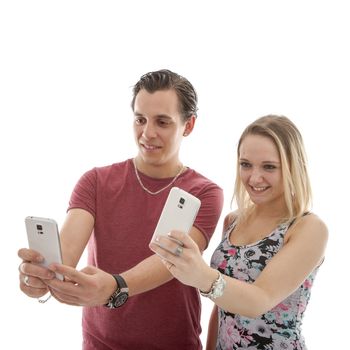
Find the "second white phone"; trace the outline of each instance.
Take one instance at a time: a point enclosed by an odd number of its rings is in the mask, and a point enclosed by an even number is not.
[[[161,214],[152,238],[152,242],[156,236],[163,235],[167,235],[170,231],[174,230],[183,232],[188,234],[194,222],[201,204],[201,202],[198,198],[187,192],[177,187],[173,187],[170,191],[167,199],[165,203]]]

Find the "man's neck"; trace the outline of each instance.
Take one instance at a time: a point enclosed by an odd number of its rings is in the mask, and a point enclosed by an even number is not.
[[[151,163],[146,163],[141,157],[137,156],[134,160],[136,168],[141,173],[153,178],[170,178],[176,176],[184,170],[182,164],[179,159],[169,162],[163,164]]]

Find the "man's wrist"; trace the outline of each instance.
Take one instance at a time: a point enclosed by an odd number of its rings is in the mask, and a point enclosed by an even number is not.
[[[111,295],[118,289],[118,285],[116,280],[111,273],[110,275],[109,273],[109,279],[106,288],[106,298],[104,303],[103,303],[104,305],[108,303],[109,300]]]
[[[123,277],[119,275],[112,275],[116,282],[117,286],[116,290],[111,294],[106,304],[105,305],[106,307],[112,309],[117,308],[125,304],[128,299],[129,293],[128,295],[129,290],[127,285]]]

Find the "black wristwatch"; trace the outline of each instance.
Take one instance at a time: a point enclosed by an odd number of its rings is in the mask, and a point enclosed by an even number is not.
[[[113,275],[117,283],[117,288],[115,292],[111,295],[108,301],[105,305],[108,308],[112,309],[117,308],[123,305],[127,301],[129,294],[129,290],[127,285],[124,279],[119,275]]]

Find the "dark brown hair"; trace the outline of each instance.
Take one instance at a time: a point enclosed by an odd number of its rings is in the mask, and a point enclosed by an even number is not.
[[[145,89],[147,92],[152,93],[161,90],[165,90],[174,89],[178,97],[179,103],[179,109],[184,122],[193,115],[197,116],[197,95],[195,90],[191,83],[185,78],[167,69],[157,71],[150,72],[143,75],[133,88],[133,96],[131,104],[132,109],[134,110],[135,101],[136,97],[140,90]]]

